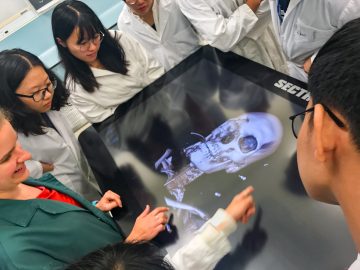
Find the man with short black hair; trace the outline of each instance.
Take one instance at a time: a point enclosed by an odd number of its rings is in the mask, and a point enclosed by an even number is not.
[[[308,87],[312,97],[308,104],[307,110],[297,116],[305,115],[303,125],[299,131],[293,131],[298,135],[297,150],[297,156],[300,175],[309,196],[317,200],[328,203],[339,204],[343,211],[358,253],[360,249],[360,129],[360,18],[348,23],[332,36],[320,51],[310,71]],[[357,259],[348,270],[360,269],[360,254]]]

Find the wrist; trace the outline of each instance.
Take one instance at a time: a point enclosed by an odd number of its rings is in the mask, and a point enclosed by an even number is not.
[[[135,236],[133,232],[130,232],[130,233],[126,239],[125,238],[125,242],[130,243],[134,243],[138,241],[137,239],[139,238]]]
[[[209,221],[210,224],[219,231],[222,232],[227,236],[234,232],[236,230],[237,226],[235,219],[229,214],[226,210],[219,208],[215,214]]]

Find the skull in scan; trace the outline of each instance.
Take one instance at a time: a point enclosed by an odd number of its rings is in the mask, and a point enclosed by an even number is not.
[[[261,159],[273,153],[277,148],[280,143],[282,136],[282,127],[280,121],[273,115],[266,113],[247,113],[236,118],[230,119],[214,130],[200,141],[184,149],[185,154],[193,165],[201,171],[205,173],[212,173],[220,170],[224,170],[228,173],[235,172],[257,160]]]

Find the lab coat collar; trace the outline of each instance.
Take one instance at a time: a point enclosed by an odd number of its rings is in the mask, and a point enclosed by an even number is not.
[[[289,14],[304,0],[290,0],[288,8],[286,12],[286,14],[284,20],[288,17],[288,13]],[[270,5],[272,8],[272,15],[276,15],[274,16],[278,17],[277,10],[278,0],[268,0],[270,1]]]
[[[169,15],[171,11],[171,1],[167,0],[163,0],[161,3],[157,0],[154,1],[152,9],[154,18],[154,22],[157,30],[155,31],[141,19],[138,15],[134,14],[131,10],[127,5],[125,6],[126,10],[123,15],[123,19],[124,23],[129,25],[133,23],[133,27],[137,28],[136,25],[140,25],[141,28],[145,26],[149,28],[148,31],[142,31],[142,34],[145,35],[150,36],[151,39],[155,38],[158,39],[162,37],[167,24],[169,20]]]
[[[280,29],[286,26],[289,19],[290,18],[292,18],[292,13],[296,8],[303,0],[290,0],[289,5],[286,12],[285,16],[281,25],[279,19],[277,19],[278,21],[278,27],[280,27]],[[279,37],[280,30],[276,30],[277,33],[276,33]],[[276,0],[276,5],[278,4],[278,0]]]
[[[116,74],[115,72],[105,69],[90,67],[91,71],[92,71],[95,78],[101,77],[103,76],[107,76]]]
[[[57,111],[52,111],[50,110],[47,114],[57,131],[71,149],[77,160],[78,161],[80,162],[81,157],[77,154],[80,153],[80,149],[78,145],[73,136],[72,137],[73,133],[69,128],[64,122],[64,120],[60,113]]]
[[[286,12],[286,14],[284,20],[285,20],[288,15],[298,6],[296,5],[298,5],[304,0],[290,0],[288,8]]]
[[[171,12],[172,5],[171,4],[172,2],[168,0],[158,0],[154,0],[153,9],[153,13],[155,24],[157,28],[158,33],[161,39],[163,35],[169,20],[169,16]]]
[[[129,7],[125,4],[124,8],[126,11],[121,14],[123,22],[126,24],[130,24],[132,20],[131,16],[133,15]]]
[[[144,22],[138,15],[134,14],[128,6],[126,6],[126,10],[124,10],[122,15],[123,17],[123,21],[129,26],[131,32],[131,28],[135,29],[137,29],[133,31],[140,31],[143,36],[146,36],[150,38],[150,39],[154,39],[158,40],[159,39],[159,35],[158,34],[155,30],[151,28],[151,26]]]

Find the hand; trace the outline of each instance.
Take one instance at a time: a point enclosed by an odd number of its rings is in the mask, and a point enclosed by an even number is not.
[[[105,193],[96,205],[97,208],[104,212],[107,212],[117,207],[122,207],[122,203],[119,195],[109,190]]]
[[[254,190],[254,189],[251,185],[244,190],[235,196],[225,210],[234,220],[238,222],[239,221],[243,223],[247,223],[250,217],[255,214],[256,209],[255,208],[254,200],[251,194]]]
[[[246,0],[245,2],[250,8],[255,14],[260,5],[262,1],[263,0]]]
[[[40,160],[41,166],[42,164],[43,173],[49,172],[54,170],[54,165],[49,163],[41,162]]]
[[[148,204],[145,209],[137,218],[134,226],[131,232],[127,238],[125,242],[130,242],[147,241],[153,239],[157,234],[165,229],[165,225],[168,221],[168,217],[165,213],[170,209],[166,207],[159,207],[150,212],[150,207]]]
[[[307,59],[304,63],[303,68],[306,73],[309,73],[312,63],[311,57]]]

